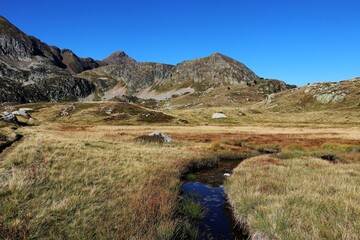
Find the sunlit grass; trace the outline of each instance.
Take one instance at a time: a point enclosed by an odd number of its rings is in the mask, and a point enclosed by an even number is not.
[[[50,238],[68,238],[77,239],[110,238],[127,239],[131,237],[140,238],[156,238],[158,231],[163,236],[167,236],[170,230],[179,228],[178,223],[172,219],[177,203],[178,188],[180,173],[186,162],[186,158],[195,157],[194,153],[189,154],[185,152],[176,144],[159,145],[149,144],[141,144],[135,141],[123,140],[129,137],[119,134],[116,140],[107,140],[104,136],[105,132],[95,131],[64,132],[53,130],[44,130],[39,128],[35,131],[29,130],[26,141],[18,146],[0,165],[0,238],[29,238],[33,239]]]
[[[246,160],[236,168],[233,175],[226,184],[226,189],[236,217],[239,221],[247,224],[251,234],[258,232],[264,233],[272,239],[356,239],[360,234],[360,209],[358,200],[360,189],[360,164],[333,164],[320,159],[311,157],[284,159],[276,159],[266,156],[261,156]]]

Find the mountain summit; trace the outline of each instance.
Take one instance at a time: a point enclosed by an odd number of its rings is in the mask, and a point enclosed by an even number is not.
[[[103,58],[102,63],[106,65],[113,64],[133,63],[137,62],[136,61],[127,55],[124,51],[120,50],[120,51],[115,52],[110,55],[104,59]]]

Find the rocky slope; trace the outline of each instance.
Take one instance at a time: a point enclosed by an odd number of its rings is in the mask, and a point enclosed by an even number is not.
[[[283,112],[292,112],[313,111],[334,109],[339,110],[360,110],[360,78],[356,78],[338,82],[324,82],[316,83],[294,89],[289,90],[274,94],[269,95],[263,103],[262,107],[272,111]]]
[[[185,61],[174,66],[172,65],[156,63],[149,63],[125,62],[121,64],[113,64],[82,72],[78,76],[89,80],[97,86],[97,92],[91,98],[108,100],[125,95],[133,95],[137,97],[145,99],[168,100],[177,97],[187,95],[191,96],[200,92],[206,94],[214,89],[233,86],[240,88],[245,92],[255,85],[253,94],[257,95],[256,100],[261,100],[265,97],[264,94],[269,94],[294,87],[281,81],[276,80],[268,81],[260,78],[253,72],[243,64],[237,61],[219,53],[215,53],[207,57],[193,60]],[[268,85],[264,91],[260,90],[264,83]],[[237,94],[244,99],[243,94]]]
[[[62,51],[56,47],[50,46],[31,36],[28,36],[13,25],[4,18],[0,16],[0,102],[23,102],[46,101],[76,100],[80,97],[85,97],[95,90],[94,85],[84,79],[72,76],[71,73],[76,73],[93,67],[97,67],[100,65],[91,59],[82,59],[66,50]]]

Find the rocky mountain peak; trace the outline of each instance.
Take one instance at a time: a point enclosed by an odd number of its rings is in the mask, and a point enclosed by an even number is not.
[[[113,53],[107,57],[103,60],[102,59],[102,63],[107,64],[105,65],[114,64],[133,63],[137,62],[136,61],[127,55],[124,51],[120,50]]]
[[[69,49],[62,49],[61,52],[63,54],[69,54],[74,55],[73,51],[72,51]]]
[[[24,60],[30,60],[32,54],[35,52],[32,40],[24,33],[12,24],[6,19],[0,15],[0,56],[5,56],[9,57],[13,59]]]
[[[254,84],[259,78],[248,68],[243,64],[231,58],[220,53],[215,53],[203,58],[198,58],[193,60],[185,61],[176,65],[176,72],[172,75],[172,79],[176,79],[176,81],[186,82],[190,81],[199,82],[206,82],[210,85],[225,84],[237,84],[241,83],[248,84]]]

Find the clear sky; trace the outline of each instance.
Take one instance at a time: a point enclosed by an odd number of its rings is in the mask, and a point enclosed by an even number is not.
[[[138,61],[151,61],[174,64],[186,60],[209,55],[215,52],[220,52],[245,64],[261,77],[276,78],[293,84],[304,85],[309,82],[328,81],[337,81],[360,76],[360,0],[354,0],[184,0],[63,0],[59,1],[45,0],[0,0],[0,13],[27,34],[33,35],[48,44],[73,50],[78,56],[102,59],[114,51],[123,50]]]

